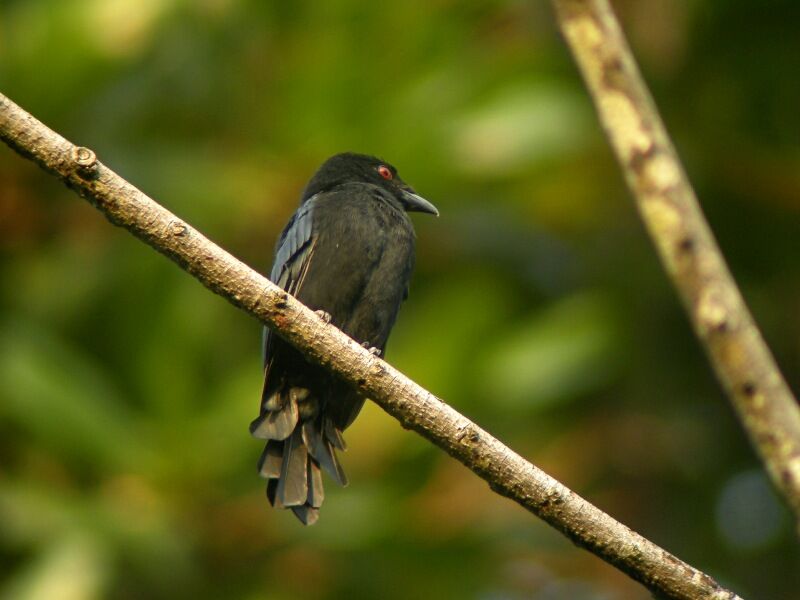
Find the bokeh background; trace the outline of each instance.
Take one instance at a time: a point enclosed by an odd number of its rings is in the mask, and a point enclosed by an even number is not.
[[[442,211],[439,220],[417,215],[418,264],[410,295],[389,345],[389,361],[601,508],[748,598],[779,600],[799,597],[800,553],[787,513],[771,491],[653,253],[546,2],[414,0],[402,3],[217,0],[1,0],[0,5],[0,90],[72,141],[95,149],[100,159],[250,265],[267,272],[274,240],[294,208],[303,183],[326,156],[346,149],[382,155]],[[30,163],[0,149],[0,599],[193,598],[291,599],[335,598],[646,599],[645,590],[490,490],[471,473],[370,404],[346,436],[351,449],[342,458],[353,483],[345,491],[329,484],[320,522],[310,529],[267,505],[255,467],[262,445],[247,434],[260,393],[259,325],[120,229]],[[800,390],[800,143],[800,5],[796,2],[631,0],[614,2],[730,265],[790,384]]]

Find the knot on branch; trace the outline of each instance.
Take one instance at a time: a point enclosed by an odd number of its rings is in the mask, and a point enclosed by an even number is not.
[[[481,439],[480,435],[473,423],[467,422],[459,425],[458,429],[457,440],[465,445],[470,446],[477,444]]]
[[[187,225],[180,221],[174,219],[169,225],[169,231],[173,236],[180,237],[187,235],[188,231]]]
[[[697,305],[697,316],[698,322],[705,331],[710,332],[724,333],[730,329],[730,317],[728,309],[723,301],[721,291],[713,287],[711,287],[703,291]]]
[[[90,149],[85,147],[75,146],[71,152],[71,158],[75,166],[76,172],[82,177],[87,178],[95,173],[97,166],[97,158],[95,153]]]

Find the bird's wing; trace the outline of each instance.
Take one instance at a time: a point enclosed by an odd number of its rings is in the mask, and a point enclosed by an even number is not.
[[[317,198],[313,197],[302,205],[294,215],[280,237],[272,270],[270,274],[270,280],[289,293],[296,296],[303,282],[313,255],[316,241],[313,235],[313,214]],[[262,344],[265,375],[268,374],[271,361],[271,334],[269,329],[264,327]]]
[[[267,492],[271,502],[291,507],[304,524],[314,522],[323,498],[323,492],[320,467],[324,468],[340,485],[347,485],[347,479],[338,461],[335,450],[344,448],[340,430],[327,417],[317,421],[302,421],[296,394],[309,391],[296,388],[289,389],[282,405],[279,401],[281,394],[274,394],[281,389],[282,372],[286,369],[287,352],[276,345],[277,341],[268,328],[264,328],[264,388],[260,415],[251,425],[251,432],[255,435],[269,440],[261,459],[259,468],[262,475],[270,479]],[[317,200],[313,196],[295,213],[280,238],[273,267],[270,276],[271,281],[294,296],[298,296],[312,261],[317,242],[313,229],[313,215]]]
[[[291,293],[287,286],[290,286],[296,290],[301,282],[301,276],[310,256],[313,244],[312,233],[313,214],[316,203],[316,197],[312,197],[300,207],[292,218],[281,236],[272,270],[269,279]]]

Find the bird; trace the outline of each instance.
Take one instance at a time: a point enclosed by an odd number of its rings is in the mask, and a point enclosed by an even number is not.
[[[387,341],[402,302],[406,299],[415,259],[415,233],[409,211],[439,215],[437,208],[403,181],[394,166],[374,156],[349,152],[333,155],[321,165],[303,189],[299,206],[277,240],[270,280],[375,354],[384,357]],[[252,436],[267,441],[258,463],[259,474],[267,480],[266,495],[273,508],[289,508],[304,525],[316,523],[324,497],[322,470],[343,487],[349,483],[336,453],[347,448],[342,433],[355,420],[366,398],[337,378],[305,359],[302,354],[265,327],[262,341],[264,378],[259,415],[249,426]]]

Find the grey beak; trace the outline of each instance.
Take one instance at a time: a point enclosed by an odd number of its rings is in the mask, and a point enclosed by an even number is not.
[[[439,215],[439,211],[434,205],[424,198],[413,192],[408,190],[404,190],[402,191],[405,210],[408,212],[422,212],[432,214],[438,217]]]

